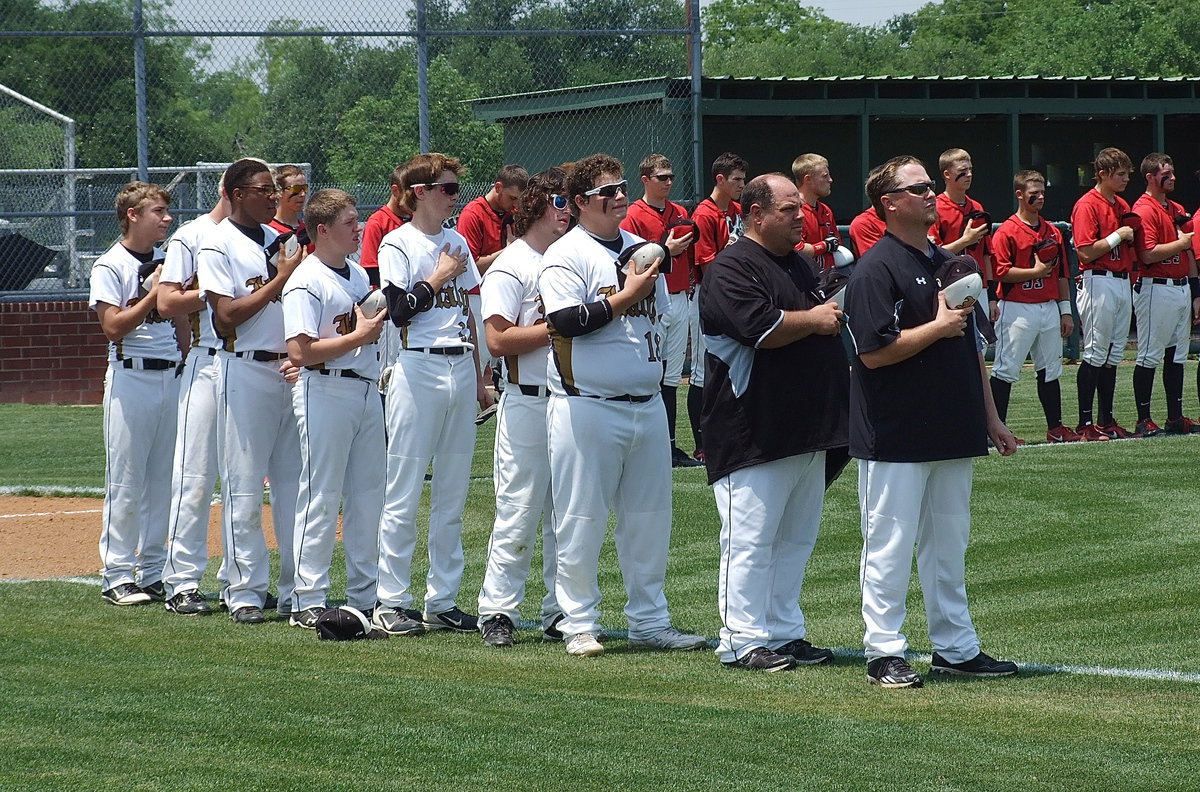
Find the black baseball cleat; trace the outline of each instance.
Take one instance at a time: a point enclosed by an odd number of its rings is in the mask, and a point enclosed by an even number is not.
[[[510,618],[503,614],[498,614],[481,621],[480,628],[483,642],[491,647],[504,648],[513,646],[515,642],[514,637],[514,625]]]
[[[101,592],[101,597],[113,605],[122,606],[129,606],[145,604],[151,602],[151,596],[132,582],[127,582]]]
[[[542,637],[543,641],[564,641],[564,636],[558,626],[565,618],[565,614],[559,612],[550,620],[549,624],[544,627]]]
[[[811,643],[803,639],[796,639],[772,650],[776,653],[791,657],[797,664],[808,665],[814,665],[824,663],[832,660],[834,656],[832,650],[814,647]]]
[[[317,621],[327,608],[321,607],[312,607],[290,614],[288,621],[290,626],[300,627],[306,629],[316,630]]]
[[[182,615],[204,615],[213,613],[212,608],[197,589],[178,593],[165,602],[165,609],[170,612]]]
[[[675,446],[672,446],[672,468],[684,468],[703,467],[704,463],[690,457],[687,453]]]
[[[795,669],[797,661],[790,655],[782,654],[763,647],[756,647],[741,657],[731,661],[723,662],[724,667],[731,668],[758,671],[762,671],[770,673]]]
[[[147,594],[153,602],[165,602],[166,598],[166,591],[163,583],[161,580],[149,584],[140,586],[141,590]]]
[[[904,658],[896,656],[885,656],[869,661],[867,668],[867,683],[886,688],[918,688],[923,686],[922,677],[914,671]]]
[[[423,621],[428,630],[436,630],[447,629],[458,632],[474,632],[479,629],[477,616],[465,613],[456,606],[448,610],[435,614],[427,612],[423,614]]]
[[[970,660],[959,663],[951,663],[937,653],[933,653],[930,673],[934,673],[983,678],[1015,675],[1018,671],[1018,666],[1012,662],[998,660],[981,651],[975,657]]]
[[[230,618],[233,622],[241,624],[260,624],[265,622],[265,617],[261,608],[254,606],[243,606],[231,611]]]

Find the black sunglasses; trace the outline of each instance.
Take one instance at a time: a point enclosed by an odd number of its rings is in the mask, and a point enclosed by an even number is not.
[[[907,192],[916,196],[922,197],[935,190],[935,184],[932,182],[924,182],[896,188],[887,191],[883,194],[891,194],[901,192]]]
[[[460,185],[458,182],[436,183],[427,183],[421,186],[428,187],[435,187],[440,188],[441,192],[447,196],[453,197],[459,193]]]
[[[618,193],[622,193],[627,194],[627,181],[623,180],[619,182],[605,185],[584,192],[584,196],[591,196],[598,195],[608,198],[615,198]]]

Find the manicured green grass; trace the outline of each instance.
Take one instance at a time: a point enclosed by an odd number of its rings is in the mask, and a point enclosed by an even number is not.
[[[179,618],[154,607],[120,609],[102,604],[93,586],[56,582],[0,586],[0,790],[659,790],[664,789],[1171,790],[1191,788],[1200,765],[1198,589],[1194,562],[1200,551],[1200,506],[1186,480],[1200,462],[1199,437],[1025,448],[1012,458],[989,457],[976,463],[974,532],[967,570],[974,617],[988,652],[1032,666],[1016,678],[981,682],[929,681],[923,690],[883,691],[864,684],[857,580],[860,540],[853,464],[830,491],[820,537],[802,595],[812,641],[839,650],[835,665],[767,676],[723,669],[709,651],[675,655],[633,652],[618,638],[601,658],[576,660],[529,628],[511,651],[491,650],[473,636],[443,635],[330,645],[280,622],[242,628],[221,617]],[[667,591],[676,624],[714,636],[718,521],[701,469],[674,472],[675,522]],[[464,527],[468,563],[459,604],[473,611],[491,519],[490,425],[481,435]],[[601,561],[606,627],[621,630],[623,595],[611,540]],[[1030,373],[1013,391],[1013,428],[1033,440],[1040,415]],[[1064,665],[1173,671],[1192,675],[1171,681],[1052,671]],[[906,631],[916,652],[928,652],[924,613],[915,576]],[[543,589],[537,573],[531,576],[524,615],[534,620]],[[421,545],[414,580],[424,575]],[[14,432],[0,407],[6,440]]]

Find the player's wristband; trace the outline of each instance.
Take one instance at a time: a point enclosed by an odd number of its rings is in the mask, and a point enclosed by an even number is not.
[[[1068,316],[1072,315],[1072,305],[1070,300],[1059,300],[1057,302],[1060,314],[1064,316]]]
[[[812,244],[814,256],[819,256],[823,255],[827,252],[828,248],[827,244],[823,241]]]
[[[1119,233],[1114,231],[1105,237],[1105,242],[1109,245],[1110,250],[1114,250],[1122,243],[1122,239]]]
[[[1200,298],[1200,277],[1188,277],[1188,283],[1192,299]]]

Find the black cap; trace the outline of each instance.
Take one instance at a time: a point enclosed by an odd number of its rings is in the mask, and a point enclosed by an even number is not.
[[[323,640],[344,641],[362,639],[368,637],[372,630],[370,622],[362,612],[350,606],[339,607],[326,609],[316,621],[316,631],[319,638]]]

